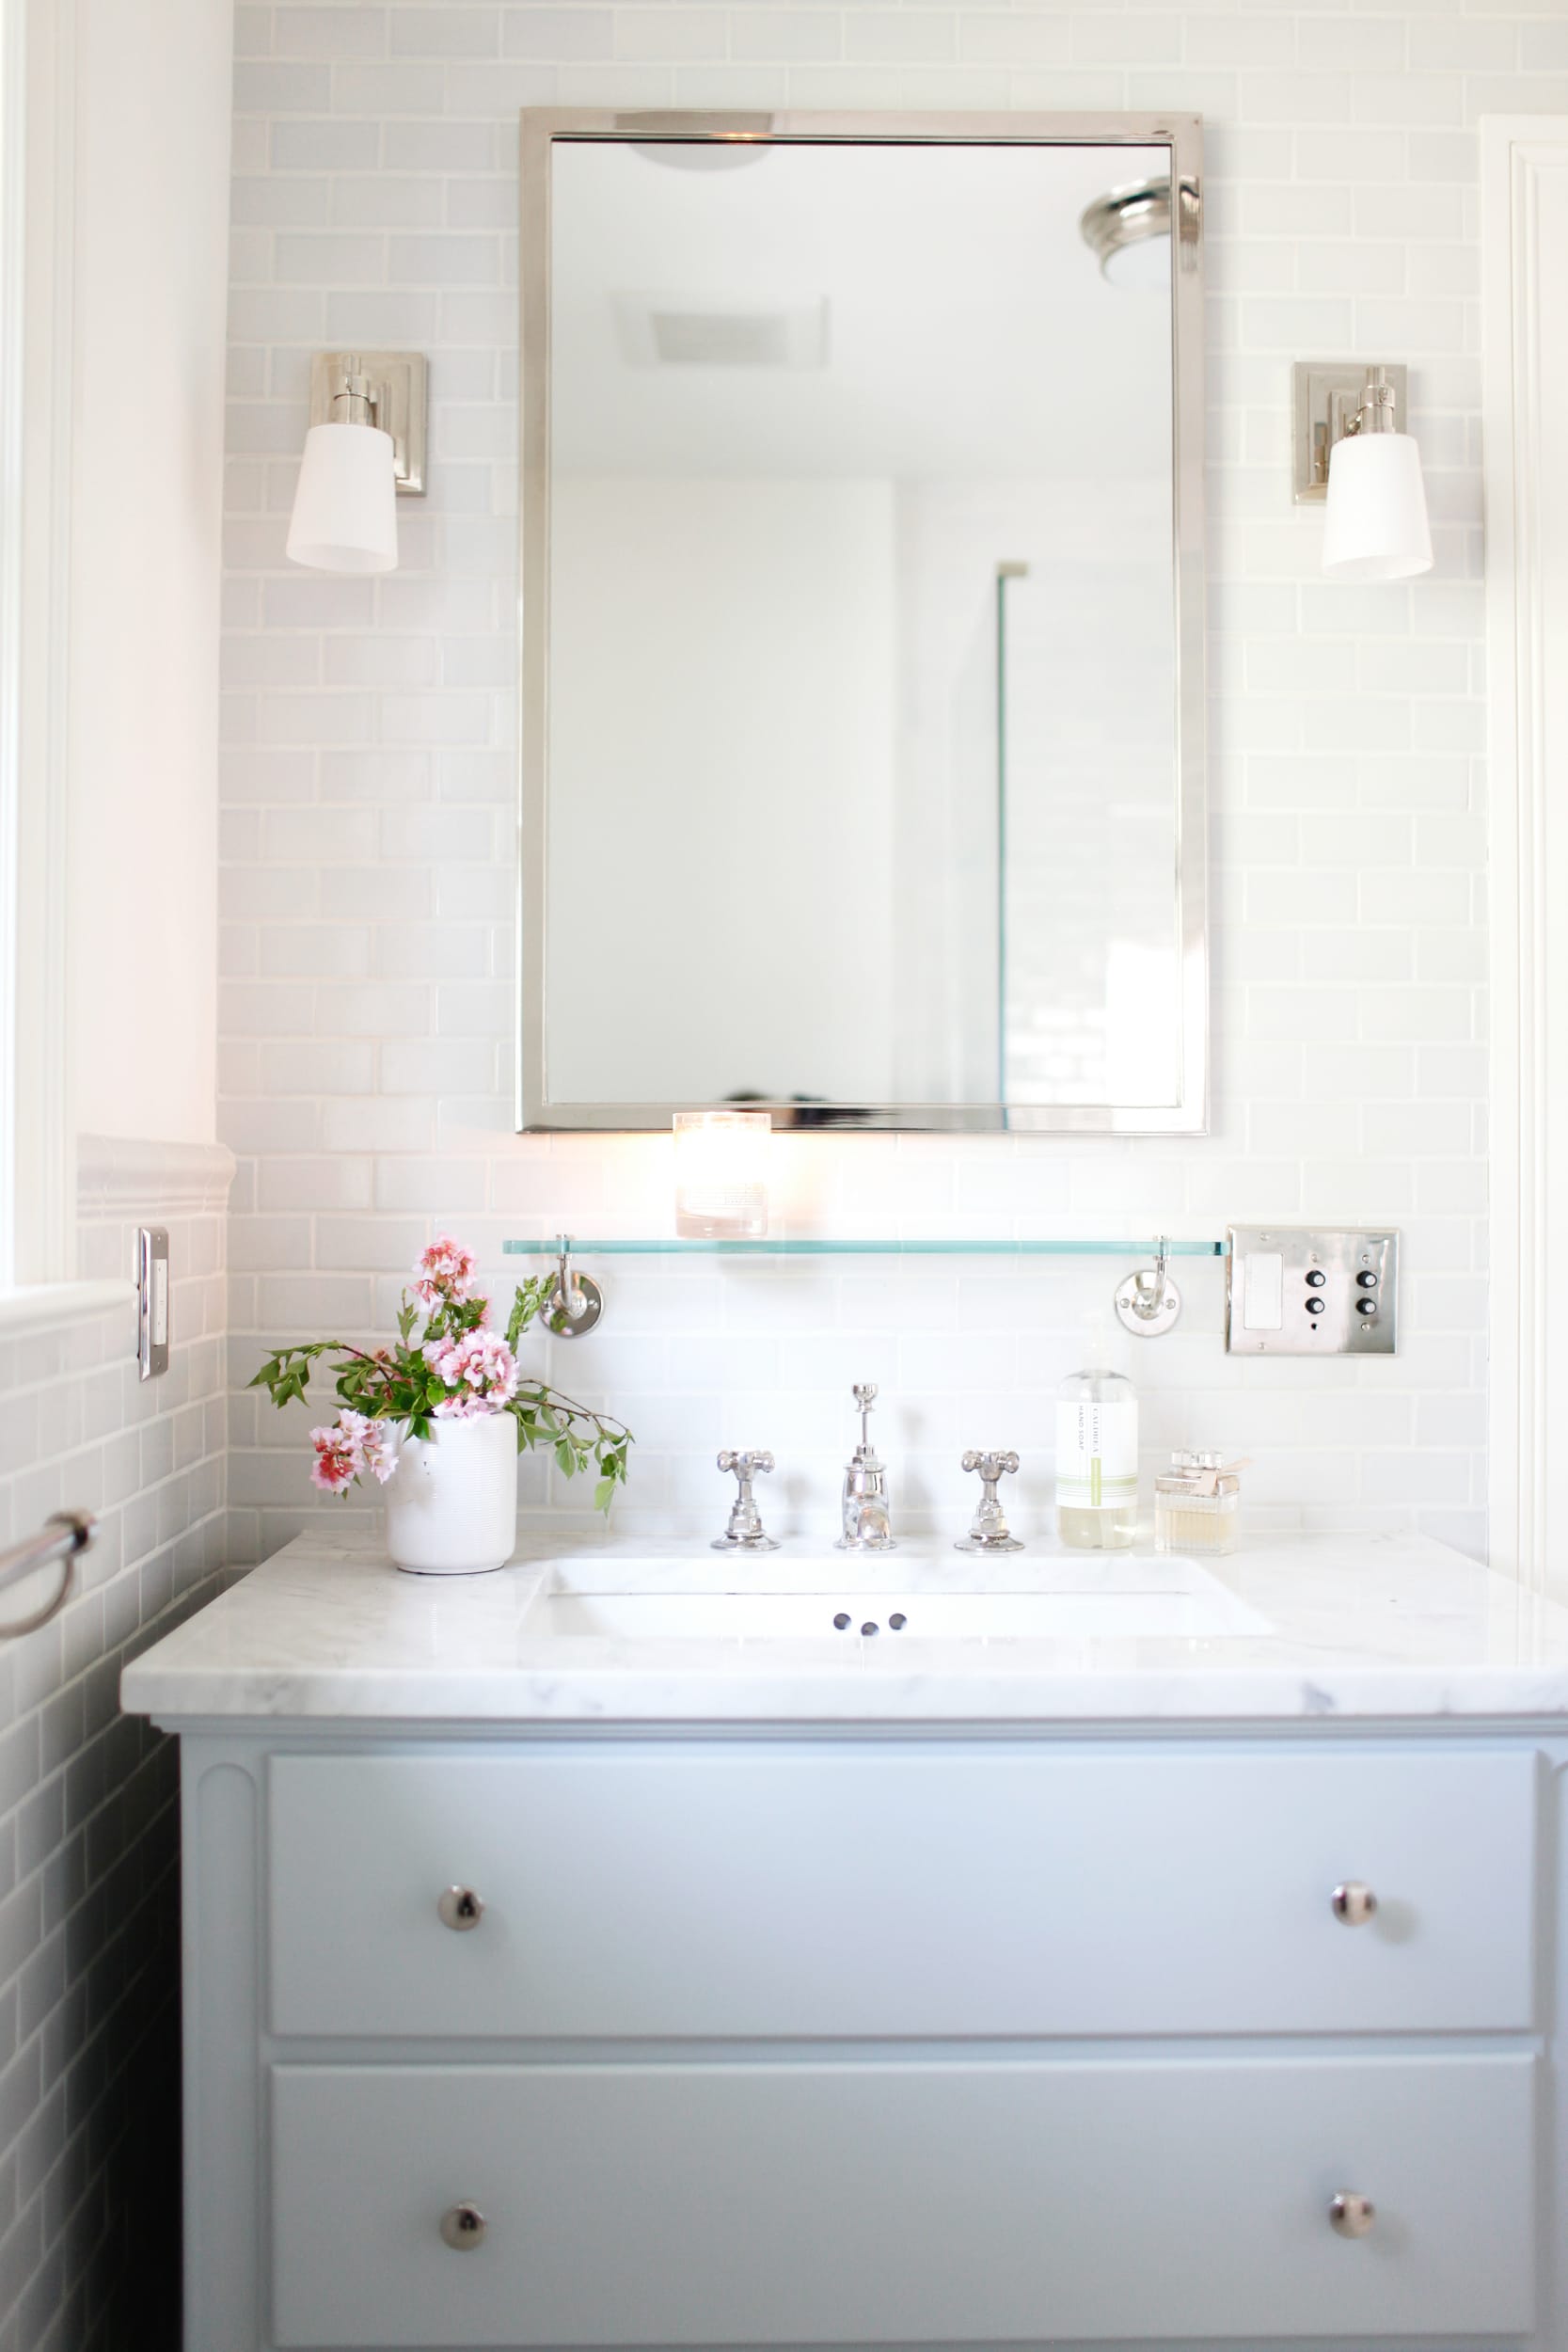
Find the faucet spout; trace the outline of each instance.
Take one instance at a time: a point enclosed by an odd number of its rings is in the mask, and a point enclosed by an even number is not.
[[[847,1516],[846,1536],[851,1537],[859,1548],[894,1549],[890,1519],[885,1504],[879,1499],[867,1497],[859,1501]]]
[[[879,1391],[875,1384],[856,1384],[852,1390],[862,1419],[862,1438],[846,1470],[842,1499],[842,1532],[834,1548],[848,1551],[887,1551],[897,1548],[892,1531],[885,1467],[878,1455],[869,1436],[869,1416]]]

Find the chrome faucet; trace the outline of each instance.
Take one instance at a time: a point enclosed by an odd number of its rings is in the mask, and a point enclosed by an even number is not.
[[[718,1454],[717,1466],[721,1471],[733,1472],[737,1478],[737,1491],[725,1535],[713,1540],[711,1548],[720,1551],[740,1549],[752,1552],[769,1552],[780,1548],[777,1542],[766,1534],[754,1497],[752,1481],[757,1474],[770,1473],[774,1468],[774,1456],[770,1451],[745,1451],[724,1450]]]
[[[846,1472],[842,1501],[843,1531],[834,1548],[850,1551],[887,1551],[897,1548],[891,1528],[885,1470],[869,1438],[869,1415],[879,1391],[876,1384],[855,1385],[852,1391],[862,1417],[862,1437]]]
[[[1023,1544],[1011,1534],[997,1491],[1001,1477],[1018,1472],[1020,1459],[1016,1452],[969,1450],[960,1458],[963,1471],[979,1473],[983,1491],[966,1536],[957,1541],[954,1548],[964,1552],[1022,1550]]]

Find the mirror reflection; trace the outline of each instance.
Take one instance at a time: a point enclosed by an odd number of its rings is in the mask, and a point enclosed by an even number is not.
[[[1183,1006],[1173,483],[1173,276],[1168,213],[1149,220],[1170,184],[1170,147],[584,138],[552,142],[549,246],[548,628],[542,1054],[548,1124],[573,1124],[573,1108],[763,1101],[829,1121],[884,1105],[887,1124],[990,1105],[988,1123],[1064,1123],[1028,1114],[1180,1104]]]

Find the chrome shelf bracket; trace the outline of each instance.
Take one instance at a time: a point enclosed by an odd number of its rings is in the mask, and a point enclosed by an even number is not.
[[[571,1236],[563,1232],[557,1237],[558,1279],[542,1319],[555,1337],[572,1340],[585,1335],[596,1327],[603,1314],[604,1299],[602,1286],[592,1278],[575,1270],[571,1259]]]
[[[1142,1338],[1159,1337],[1172,1328],[1179,1318],[1182,1305],[1180,1291],[1168,1272],[1165,1238],[1160,1235],[1155,1242],[1155,1266],[1137,1269],[1117,1288],[1114,1303],[1117,1316],[1124,1327]]]

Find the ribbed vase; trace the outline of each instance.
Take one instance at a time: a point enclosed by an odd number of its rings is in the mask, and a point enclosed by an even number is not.
[[[386,1490],[388,1549],[396,1567],[419,1574],[475,1574],[499,1568],[510,1559],[515,1544],[517,1498],[517,1429],[512,1415],[503,1411],[478,1418],[436,1421],[431,1439],[406,1438]]]

